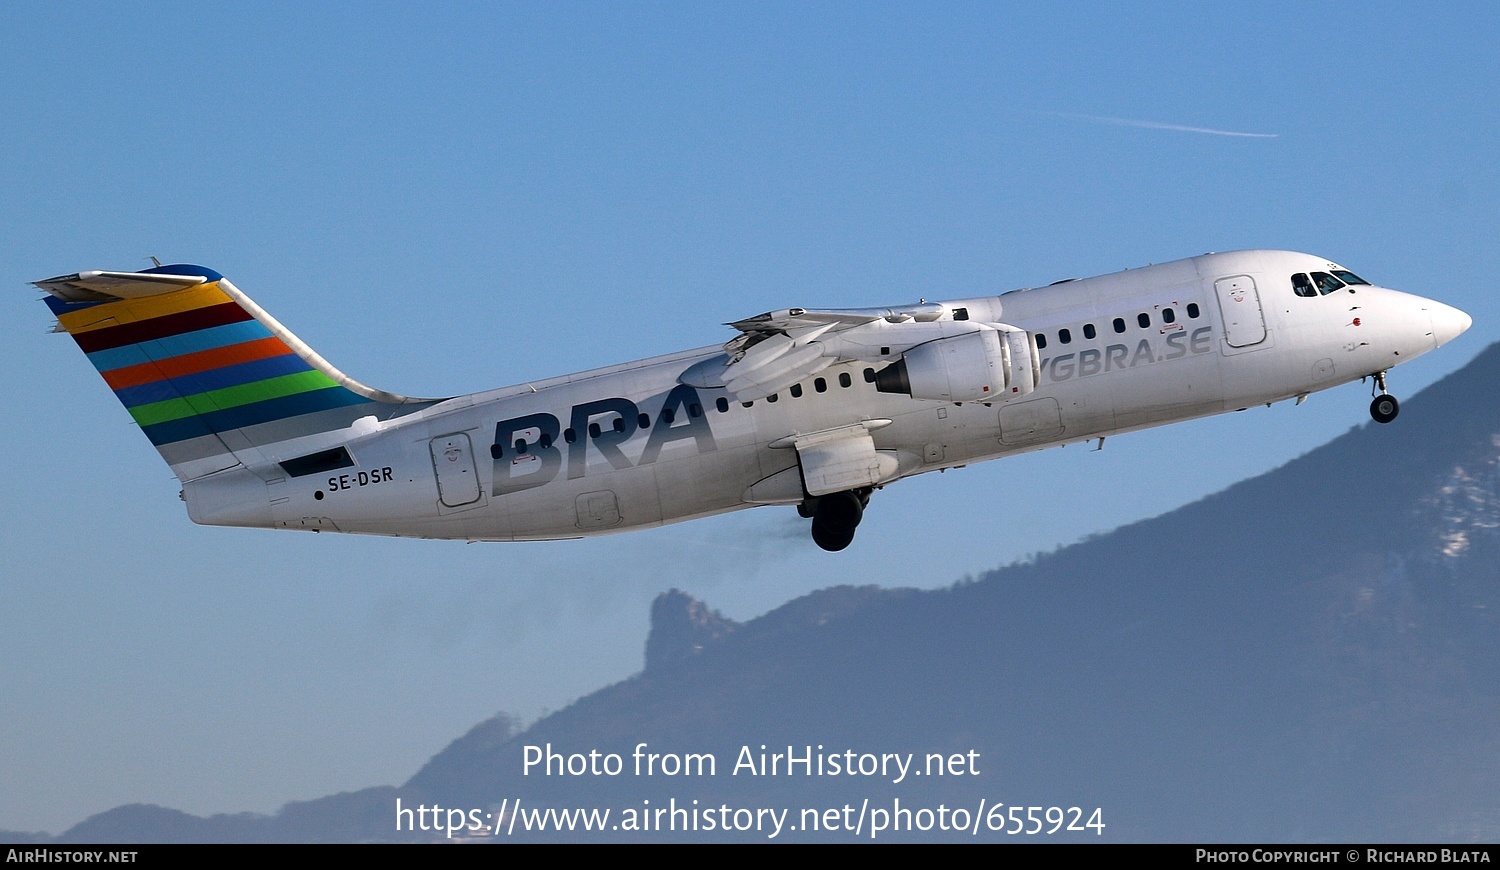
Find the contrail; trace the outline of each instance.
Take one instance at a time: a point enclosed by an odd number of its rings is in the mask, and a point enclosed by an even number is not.
[[[1133,119],[1062,112],[1043,112],[1050,115],[1113,125],[1222,136],[1252,138],[1278,138],[1280,134],[1233,131]]]

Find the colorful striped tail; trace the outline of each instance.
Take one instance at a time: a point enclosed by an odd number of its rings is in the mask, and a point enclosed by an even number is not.
[[[134,273],[86,272],[35,282],[50,294],[45,300],[57,318],[59,330],[72,336],[176,474],[183,482],[242,462],[252,464],[274,458],[261,454],[260,447],[349,426],[356,419],[373,416],[382,421],[414,411],[431,403],[374,390],[340,373],[215,271],[194,265],[169,265]]]

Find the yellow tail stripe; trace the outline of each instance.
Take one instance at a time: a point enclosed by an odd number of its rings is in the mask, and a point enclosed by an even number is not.
[[[59,315],[57,319],[69,334],[77,334],[111,326],[140,321],[233,301],[219,287],[217,281],[194,287],[155,296],[122,300],[94,306],[75,312]]]

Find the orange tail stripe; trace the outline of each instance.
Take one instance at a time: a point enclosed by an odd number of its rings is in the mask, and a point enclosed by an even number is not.
[[[252,341],[200,351],[159,361],[142,363],[102,373],[104,378],[111,388],[116,390],[196,373],[235,364],[273,357],[289,353],[291,349],[279,338],[272,336]]]

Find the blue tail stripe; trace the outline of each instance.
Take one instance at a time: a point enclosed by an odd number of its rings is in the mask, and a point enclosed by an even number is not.
[[[340,386],[295,394],[242,406],[141,427],[154,445],[171,443],[203,435],[226,431],[343,406],[364,404],[373,402]]]
[[[254,320],[249,320],[155,339],[151,342],[97,351],[87,355],[98,371],[103,372],[156,359],[158,360],[268,337],[272,334],[265,326]],[[144,348],[149,347],[151,352],[149,357]]]
[[[140,344],[135,344],[95,352],[86,354],[90,361],[96,368],[101,373],[115,369],[152,361]]]
[[[193,395],[213,390],[311,370],[311,366],[294,354],[288,353],[283,355],[219,368],[171,379],[115,390],[116,395],[128,409],[153,402]]]

